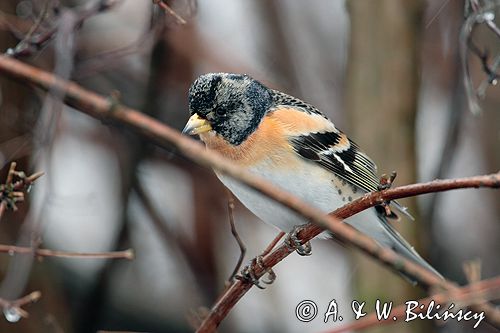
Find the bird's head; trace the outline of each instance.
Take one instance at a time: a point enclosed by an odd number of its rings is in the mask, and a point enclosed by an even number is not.
[[[247,75],[223,73],[211,73],[203,75],[196,79],[189,90],[189,107],[191,116],[182,133],[193,135],[212,131],[233,145],[239,145],[258,127],[262,119],[271,106],[272,98],[270,90],[260,83]]]

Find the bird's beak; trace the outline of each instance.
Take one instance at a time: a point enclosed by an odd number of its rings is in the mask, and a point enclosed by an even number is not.
[[[206,132],[212,130],[212,126],[210,124],[207,120],[200,117],[196,114],[193,114],[189,119],[182,132],[183,134],[194,135]]]

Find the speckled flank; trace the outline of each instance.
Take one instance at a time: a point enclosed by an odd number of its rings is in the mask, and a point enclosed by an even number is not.
[[[331,180],[331,184],[333,185],[335,190],[338,194],[341,200],[346,203],[350,202],[359,197],[363,194],[361,190],[360,194],[358,190],[355,186],[346,186],[346,181],[336,176],[334,176]]]

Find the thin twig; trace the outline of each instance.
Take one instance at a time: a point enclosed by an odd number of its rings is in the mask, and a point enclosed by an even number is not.
[[[41,297],[41,291],[35,291],[21,298],[11,301],[0,298],[0,306],[4,311],[4,313],[8,312],[14,318],[9,321],[17,321],[21,317],[26,318],[29,316],[28,312],[23,309],[22,310],[22,306],[38,301]]]
[[[25,199],[25,192],[28,192],[32,185],[37,179],[43,175],[42,171],[33,174],[27,177],[24,172],[20,171],[16,171],[17,164],[14,162],[12,162],[7,175],[5,184],[0,184],[0,221],[5,211],[5,210],[9,208],[15,211],[17,210],[16,202],[23,202]],[[17,182],[13,180],[18,179]]]
[[[153,0],[153,3],[161,8],[167,13],[174,17],[180,24],[184,25],[187,23],[185,19],[183,18],[177,13],[167,4],[162,0]]]
[[[335,212],[335,217],[325,214],[291,194],[282,190],[261,178],[237,166],[218,154],[207,149],[198,142],[184,136],[177,131],[137,111],[121,105],[85,89],[74,83],[63,80],[47,72],[5,56],[0,56],[0,72],[18,80],[28,82],[45,90],[54,89],[64,94],[66,103],[79,111],[99,119],[124,125],[134,130],[161,147],[174,147],[186,157],[202,165],[213,168],[224,174],[232,177],[315,223],[304,229],[298,235],[303,244],[317,235],[325,228],[334,233],[336,237],[374,258],[379,262],[418,281],[421,286],[447,290],[457,289],[456,285],[435,275],[421,266],[404,258],[388,248],[382,247],[370,237],[342,223],[339,219],[348,217],[341,214],[351,215],[375,205],[397,198],[425,193],[468,187],[500,187],[500,174],[411,185],[402,189],[391,189],[369,194],[353,202],[339,211]],[[216,303],[198,331],[203,332],[213,332],[241,297],[254,285],[250,282],[239,280],[232,285],[224,296]],[[270,268],[292,252],[288,246],[280,246],[263,260],[262,267],[255,269],[255,277],[261,277]],[[474,305],[474,310],[486,312],[487,320],[500,328],[500,312],[488,304]]]
[[[43,249],[38,248],[34,249],[30,247],[25,247],[10,245],[0,244],[0,253],[8,253],[9,255],[18,254],[33,254],[37,257],[51,257],[74,258],[81,258],[104,259],[125,259],[130,260],[134,259],[134,253],[132,249],[128,249],[123,251],[103,252],[97,252],[93,253],[87,252],[72,252]]]
[[[428,29],[430,25],[434,22],[441,13],[446,6],[449,2],[449,0],[444,0],[438,9],[435,13],[429,20],[425,25],[425,29]]]
[[[40,26],[44,20],[45,20],[49,10],[49,5],[51,1],[52,0],[45,0],[42,9],[35,22],[30,28],[29,30],[21,41],[20,41],[16,47],[17,48],[22,44],[23,44],[29,41],[32,37],[32,36]]]
[[[165,21],[152,18],[151,23],[139,37],[126,46],[116,48],[93,55],[89,58],[80,60],[76,66],[72,76],[74,80],[77,80],[91,76],[105,69],[108,70],[116,66],[121,66],[121,62],[119,60],[129,55],[136,54],[141,54],[151,49],[154,41],[162,36],[165,28]]]
[[[47,17],[47,12],[43,16],[40,15],[41,22],[37,24],[38,21],[34,24],[30,30],[16,46],[7,50],[6,54],[13,57],[31,56],[36,51],[41,49],[53,39],[58,30],[58,26],[53,26],[40,32],[39,34],[33,36],[32,34]],[[104,12],[116,6],[121,0],[95,0],[92,4],[83,8],[73,9],[77,15],[77,24],[74,25],[77,30],[84,24],[82,23],[91,17]]]
[[[246,247],[243,241],[237,232],[234,220],[234,199],[231,193],[227,190],[228,198],[228,213],[231,231],[232,235],[236,240],[240,250],[240,254],[237,262],[233,270],[233,271],[228,280],[229,282],[233,282],[236,275],[240,269],[246,253]]]

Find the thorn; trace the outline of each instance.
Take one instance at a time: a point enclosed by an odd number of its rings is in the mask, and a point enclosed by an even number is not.
[[[27,176],[27,180],[31,183],[37,180],[37,179],[41,177],[46,173],[42,172],[37,172],[33,174],[28,177]]]
[[[135,258],[135,253],[133,249],[129,249],[125,251],[124,252],[124,258],[128,260],[134,260]]]

